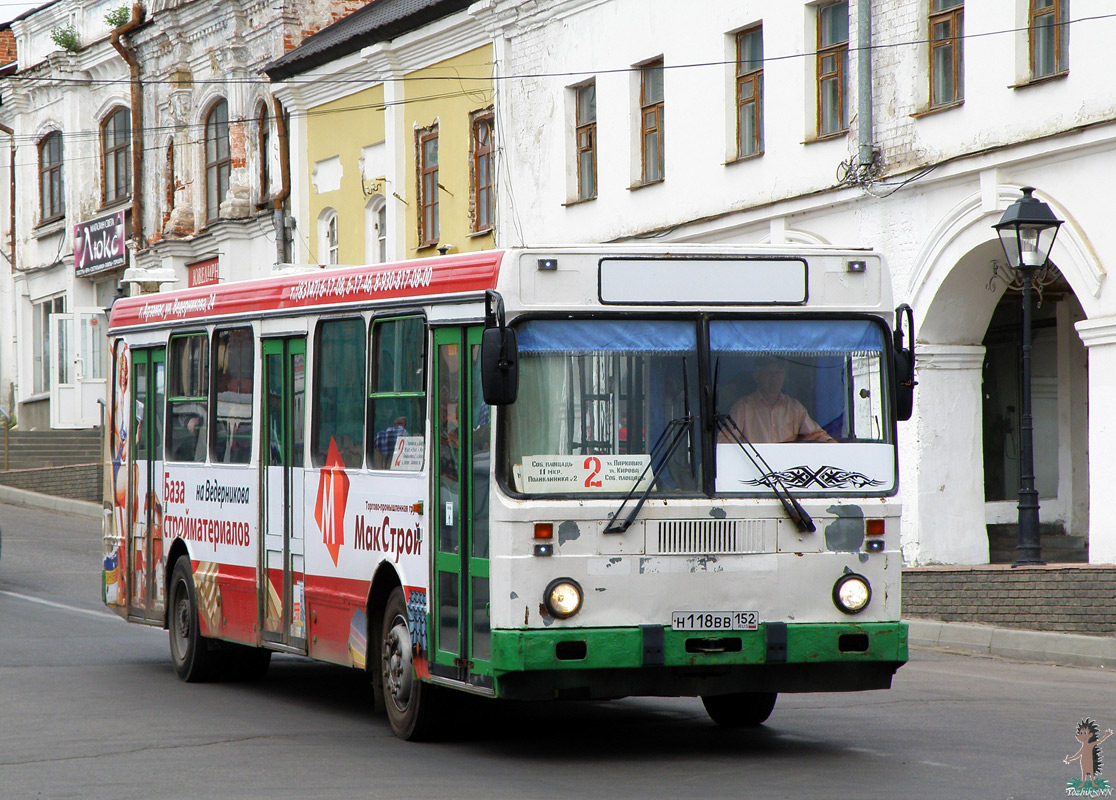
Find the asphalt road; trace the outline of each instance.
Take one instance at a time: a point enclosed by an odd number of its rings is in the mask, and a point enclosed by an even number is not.
[[[1065,797],[1067,782],[1080,777],[1078,766],[1061,762],[1079,747],[1073,736],[1080,718],[1090,716],[1104,729],[1116,727],[1116,676],[1102,669],[1066,668],[916,649],[887,693],[782,695],[767,726],[735,734],[712,725],[697,699],[634,699],[617,702],[519,705],[474,701],[461,708],[447,741],[410,745],[393,737],[385,717],[370,714],[363,676],[349,670],[278,656],[263,682],[183,685],[170,669],[165,632],[123,623],[100,606],[99,522],[0,505],[3,551],[0,561],[0,798],[491,798],[1042,798]],[[1116,737],[1110,759],[1116,766]]]

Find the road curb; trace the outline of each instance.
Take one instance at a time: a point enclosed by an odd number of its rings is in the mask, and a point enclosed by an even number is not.
[[[38,509],[71,515],[89,519],[100,520],[103,514],[102,504],[53,496],[28,490],[0,485],[0,503],[20,507]]]
[[[908,619],[909,643],[914,646],[947,649],[1028,661],[1034,661],[1061,665],[1116,668],[1116,637],[1096,636],[1002,628],[990,626],[917,619]]]

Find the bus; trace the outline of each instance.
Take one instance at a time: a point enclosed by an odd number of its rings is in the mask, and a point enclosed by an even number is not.
[[[699,696],[715,723],[736,727],[763,724],[781,693],[884,689],[908,656],[906,625],[901,622],[897,422],[912,415],[914,339],[910,307],[892,308],[888,269],[879,253],[831,246],[615,245],[500,250],[357,267],[290,268],[274,277],[121,298],[111,308],[108,330],[113,391],[108,405],[102,601],[125,620],[168,629],[173,669],[185,681],[262,677],[274,653],[295,654],[368,672],[371,702],[404,740],[436,736],[455,692],[521,700]]]

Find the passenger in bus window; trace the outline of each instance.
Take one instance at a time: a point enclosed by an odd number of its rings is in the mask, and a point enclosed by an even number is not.
[[[374,437],[375,460],[375,468],[382,469],[390,468],[391,461],[399,438],[408,435],[406,427],[408,419],[404,416],[398,416],[391,425],[377,432]]]
[[[802,403],[784,393],[783,388],[786,376],[786,368],[781,359],[774,357],[762,357],[756,361],[752,371],[752,377],[756,387],[754,391],[738,400],[730,411],[730,417],[743,432],[747,440],[754,443],[815,442],[834,442],[833,438],[812,419]],[[721,441],[730,441],[722,434]]]

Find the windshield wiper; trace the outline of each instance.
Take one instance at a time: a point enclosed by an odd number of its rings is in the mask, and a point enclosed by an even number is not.
[[[607,534],[624,532],[631,526],[654,486],[661,478],[660,470],[671,458],[693,421],[691,414],[669,420],[651,450],[648,462],[603,531]],[[653,470],[653,476],[632,509],[624,519],[620,522],[620,514],[636,492],[637,488],[647,475],[648,470]],[[656,455],[667,441],[669,434],[669,443],[661,458],[656,463]]]
[[[800,532],[816,532],[816,527],[811,517],[791,493],[778,474],[771,468],[758,450],[732,418],[726,414],[714,414],[718,429],[722,430],[745,454],[761,477],[760,481],[771,489],[790,518],[795,524]]]

